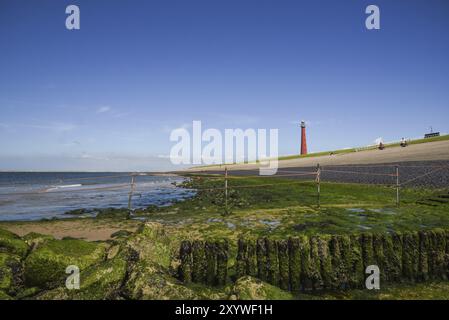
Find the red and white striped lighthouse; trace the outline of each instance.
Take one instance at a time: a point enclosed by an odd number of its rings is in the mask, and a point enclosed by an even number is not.
[[[306,126],[305,121],[301,121],[301,150],[300,154],[302,155],[306,155],[307,153],[307,149],[306,132]]]

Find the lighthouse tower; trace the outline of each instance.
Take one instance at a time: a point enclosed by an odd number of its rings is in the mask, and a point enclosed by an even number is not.
[[[305,121],[301,121],[301,125],[300,123],[301,129],[301,150],[300,154],[302,155],[306,155],[307,153],[307,149],[306,132],[306,128]]]

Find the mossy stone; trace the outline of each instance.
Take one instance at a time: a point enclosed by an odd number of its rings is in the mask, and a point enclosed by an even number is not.
[[[25,257],[28,252],[29,248],[25,241],[24,241],[17,235],[7,230],[1,229],[0,230],[0,252],[6,252],[18,255],[22,257]]]
[[[116,257],[90,267],[80,273],[80,290],[70,290],[71,296],[72,299],[81,300],[92,300],[115,299],[119,298],[120,289],[123,284],[127,270],[127,257],[120,253]]]
[[[103,261],[85,268],[83,271],[80,271],[80,289],[67,289],[65,285],[49,290],[44,291],[36,296],[36,299],[43,300],[103,300],[122,299],[121,294],[123,284],[124,285],[129,263],[133,263],[133,259],[129,255],[129,251],[126,247],[118,253],[114,258]],[[38,288],[31,288],[36,292]]]
[[[111,238],[115,239],[116,238],[121,239],[126,238],[133,234],[133,233],[127,230],[120,230],[111,234]]]
[[[13,298],[6,293],[4,291],[0,290],[0,300],[14,300]]]
[[[104,209],[97,209],[98,214],[97,212],[96,218],[99,219],[129,219],[130,217],[130,212],[128,209],[124,208],[106,208]]]
[[[177,280],[169,275],[166,270],[165,270],[153,262],[146,260],[141,260],[132,267],[123,289],[123,293],[127,299],[138,300],[187,300],[198,299],[198,297],[194,291],[185,286]]]
[[[64,285],[64,279],[68,275],[64,272],[69,265],[74,265],[78,266],[81,272],[89,266],[102,261],[105,257],[107,245],[103,244],[71,239],[73,240],[50,240],[31,253],[25,260],[25,281],[28,286],[35,286],[40,288],[47,289],[57,286]]]
[[[162,224],[153,222],[148,222],[141,225],[138,230],[125,241],[128,247],[139,254],[140,259],[145,259],[158,262],[165,267],[170,267],[173,257],[178,253],[175,251],[179,250],[179,243],[177,249],[172,245],[170,237],[168,237]]]
[[[46,235],[34,232],[31,232],[22,237],[22,241],[23,239],[31,249],[31,250],[35,250],[36,249],[41,245],[50,240],[54,240],[55,238],[54,237],[50,235]]]
[[[23,280],[23,269],[20,256],[13,254],[0,252],[0,290],[10,295],[15,295],[19,290],[22,284]]]
[[[238,300],[290,300],[294,298],[292,294],[277,287],[269,284],[260,280],[249,276],[244,276],[246,277],[239,278],[231,289],[230,296],[232,296]]]

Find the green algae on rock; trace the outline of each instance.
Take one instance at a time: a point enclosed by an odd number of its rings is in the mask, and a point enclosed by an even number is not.
[[[292,294],[277,287],[250,276],[246,276],[238,279],[232,287],[230,294],[230,298],[233,298],[237,300],[290,300],[294,298]]]
[[[80,271],[84,270],[89,266],[104,260],[106,253],[107,245],[102,243],[96,243],[79,240],[69,239],[71,240],[50,240],[32,252],[25,260],[25,281],[28,286],[34,286],[47,289],[65,284],[64,279],[66,275],[65,270],[70,265],[75,265],[79,267]]]
[[[41,245],[50,240],[54,240],[55,239],[53,236],[49,235],[44,235],[39,233],[33,232],[31,232],[22,237],[22,238],[29,246],[31,250],[35,250],[36,249]]]
[[[9,231],[2,229],[0,229],[0,252],[7,252],[19,255],[19,256],[24,257],[28,252],[29,248],[27,244],[17,235]]]
[[[20,256],[13,254],[0,252],[0,290],[9,295],[15,295],[19,290],[22,285],[23,269]]]
[[[119,253],[118,255],[113,258],[87,268],[81,275],[81,284],[79,290],[72,290],[71,293],[73,292],[72,299],[92,300],[113,299],[119,299],[120,297],[119,293],[125,279],[128,264],[127,261],[127,257]]]
[[[13,300],[13,298],[6,293],[4,291],[0,290],[0,300]]]
[[[124,287],[124,296],[130,299],[147,300],[187,300],[198,299],[199,297],[194,291],[185,286],[176,279],[170,276],[167,271],[153,262],[149,261],[141,260],[133,267],[129,274]]]

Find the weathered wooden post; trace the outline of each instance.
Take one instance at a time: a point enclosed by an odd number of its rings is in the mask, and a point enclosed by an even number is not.
[[[190,242],[188,241],[183,241],[181,242],[180,251],[180,257],[181,263],[179,269],[179,276],[181,280],[185,283],[190,283],[192,280],[192,247]]]
[[[399,188],[400,190],[399,173],[399,166],[396,166],[396,204],[398,208],[400,204],[400,195]]]
[[[135,186],[135,176],[133,173],[131,176],[131,182],[129,195],[128,202],[128,210],[131,211],[132,209],[132,198]]]
[[[227,215],[228,213],[228,171],[226,166],[225,168],[225,211]]]
[[[317,184],[317,203],[319,209],[320,207],[320,181],[321,169],[320,164],[317,164],[316,180]]]

